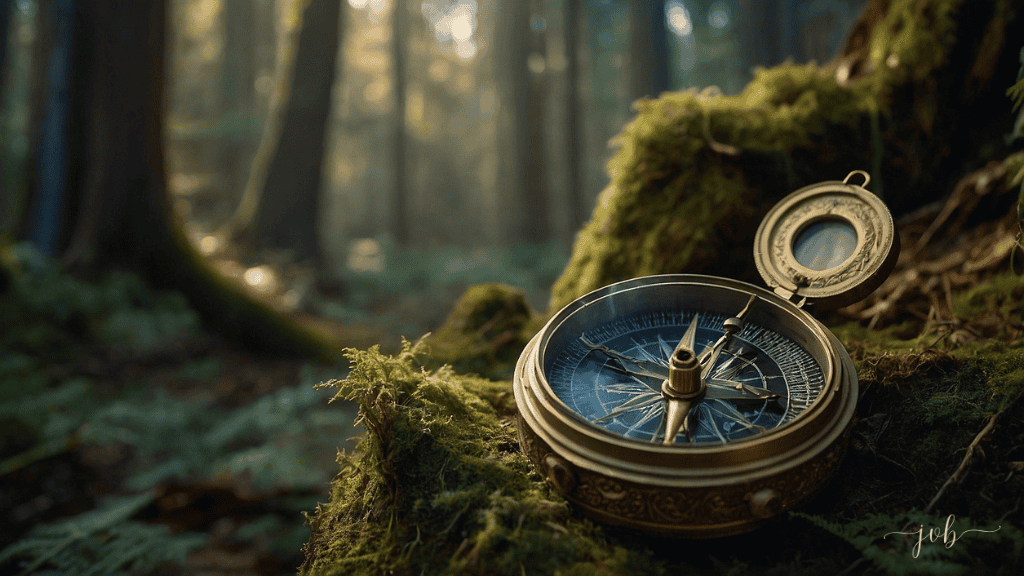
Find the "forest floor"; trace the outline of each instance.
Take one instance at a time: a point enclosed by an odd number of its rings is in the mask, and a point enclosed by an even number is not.
[[[208,332],[180,294],[152,291],[136,275],[114,271],[88,278],[70,274],[26,245],[0,246],[0,406],[0,523],[0,573],[229,575],[234,574],[295,574],[311,531],[302,516],[327,500],[339,450],[351,450],[362,431],[353,427],[357,406],[340,402],[327,405],[334,391],[315,387],[320,382],[346,376],[347,366],[324,366],[306,360],[252,351]],[[489,270],[502,269],[509,279],[534,286],[534,300],[550,284],[562,263],[554,261],[538,269],[528,250],[523,253],[436,251],[427,255],[369,254],[370,264],[344,278],[339,299],[312,292],[304,306],[341,322],[376,322],[385,335],[385,348],[403,336],[414,339],[438,325],[465,285],[486,281]],[[278,277],[294,284],[286,269]]]

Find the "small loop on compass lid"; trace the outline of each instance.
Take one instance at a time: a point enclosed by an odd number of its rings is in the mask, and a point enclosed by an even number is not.
[[[870,177],[868,173],[862,170],[852,170],[843,181],[843,184],[848,184],[850,179],[855,175],[860,175],[864,178],[864,182],[859,186],[862,188],[866,188],[870,181]]]

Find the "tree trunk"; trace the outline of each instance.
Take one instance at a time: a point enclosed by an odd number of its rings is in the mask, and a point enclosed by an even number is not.
[[[319,241],[319,227],[321,175],[331,106],[331,94],[335,79],[335,65],[340,39],[342,3],[337,0],[310,0],[304,11],[291,82],[291,88],[280,137],[269,166],[253,231],[257,247],[292,249],[296,257],[318,263],[323,260]]]
[[[68,101],[69,116],[89,119],[68,132],[68,150],[83,150],[78,159],[70,152],[64,156],[66,179],[63,192],[69,206],[78,206],[75,217],[61,224],[72,240],[62,256],[67,264],[80,268],[97,269],[120,267],[140,272],[158,287],[181,289],[211,328],[239,341],[265,349],[318,356],[325,361],[338,361],[343,344],[367,341],[365,334],[345,333],[310,318],[287,313],[220,274],[189,242],[172,213],[165,180],[163,119],[166,20],[166,2],[123,2],[119,0],[96,0],[79,4],[77,35],[74,47],[83,89]],[[85,165],[84,171],[66,169],[78,161]]]
[[[79,25],[80,16],[75,0],[61,0],[52,4],[47,11],[40,11],[38,48],[36,54],[39,58],[32,64],[39,72],[34,77],[34,95],[38,95],[33,116],[34,124],[30,127],[35,160],[32,164],[33,176],[27,235],[43,253],[53,256],[59,253],[68,243],[67,224],[75,199],[65,195],[65,183],[74,167],[80,142],[74,139],[71,128],[82,121],[80,114],[86,103],[86,90],[82,89],[82,67],[85,57],[80,49],[88,46],[83,40],[88,31]]]
[[[7,68],[6,59],[7,49],[9,41],[9,32],[11,23],[13,19],[13,13],[16,3],[12,1],[0,1],[0,93],[4,93],[6,86]]]
[[[582,135],[580,108],[579,83],[579,46],[580,16],[581,0],[563,0],[564,16],[564,36],[567,72],[566,127],[567,198],[569,205],[569,229],[572,235],[581,228],[589,211],[589,204],[585,198],[582,174]]]
[[[500,160],[499,179],[499,210],[506,215],[506,236],[509,241],[541,241],[549,238],[548,208],[544,174],[543,149],[543,100],[538,97],[541,89],[541,78],[532,79],[528,64],[533,33],[530,29],[530,2],[502,2],[499,7],[498,29],[503,31],[496,40],[498,56],[498,83],[501,103],[498,147]]]
[[[670,89],[668,66],[668,53],[663,0],[634,0],[630,5],[630,99],[634,100],[645,97],[653,98]]]
[[[744,72],[749,74],[754,67],[770,67],[782,62],[789,55],[783,52],[784,34],[792,23],[781,20],[784,0],[741,0],[739,8],[739,30],[742,35],[741,51]]]
[[[223,202],[232,206],[236,205],[247,182],[254,145],[250,128],[256,121],[254,90],[256,75],[256,12],[258,8],[254,0],[223,0],[222,26],[224,43],[221,73],[221,121],[230,127],[218,147],[219,161],[216,165],[223,176]]]
[[[389,224],[388,229],[393,239],[400,245],[407,245],[410,240],[409,222],[407,217],[408,183],[406,123],[406,73],[408,25],[409,16],[407,3],[403,0],[395,0],[392,15],[391,47],[392,67],[392,82],[394,97],[394,110],[391,147],[392,159],[391,173],[392,177],[388,206],[389,216]]]

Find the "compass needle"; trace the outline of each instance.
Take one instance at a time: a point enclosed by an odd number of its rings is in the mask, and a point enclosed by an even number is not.
[[[690,437],[689,426],[687,426],[688,418],[692,405],[692,401],[669,398],[667,404],[666,410],[667,412],[665,425],[666,431],[663,441],[663,445],[672,445],[678,433],[682,430],[686,431],[688,438]]]
[[[696,346],[695,341],[697,327],[699,319],[699,313],[695,313],[680,342],[677,347],[682,347],[691,350],[695,350]]]

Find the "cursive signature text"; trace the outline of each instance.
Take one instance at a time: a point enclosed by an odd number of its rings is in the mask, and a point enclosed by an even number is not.
[[[990,533],[998,531],[1002,526],[998,526],[995,530],[967,529],[957,533],[953,528],[953,524],[955,520],[955,515],[951,514],[947,519],[944,528],[938,527],[930,528],[925,533],[925,528],[922,524],[916,531],[906,532],[891,532],[884,535],[883,539],[893,534],[905,535],[910,536],[917,535],[917,541],[912,550],[912,557],[917,558],[920,554],[922,545],[927,535],[927,539],[931,542],[936,542],[941,538],[945,548],[949,549],[955,544],[957,540],[970,532],[983,532]]]

